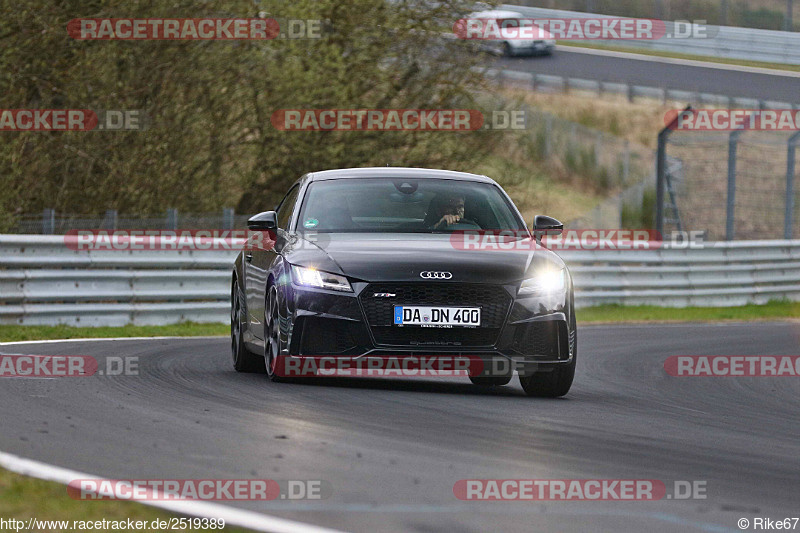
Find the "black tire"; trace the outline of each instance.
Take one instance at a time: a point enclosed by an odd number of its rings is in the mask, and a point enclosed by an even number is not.
[[[287,382],[291,380],[275,372],[279,365],[283,367],[282,360],[284,356],[282,353],[284,347],[280,335],[279,316],[277,296],[277,287],[273,285],[269,288],[265,309],[265,353],[263,359],[269,379],[274,382]]]
[[[508,42],[503,42],[502,47],[502,56],[505,57],[513,57],[514,55],[513,50],[511,46]]]
[[[474,385],[483,387],[502,386],[507,385],[512,380],[513,374],[512,375],[495,377],[483,376],[470,376],[469,379]]]
[[[520,375],[520,383],[526,394],[532,397],[552,398],[561,397],[568,393],[572,385],[574,378],[578,353],[577,344],[577,332],[575,328],[574,314],[571,320],[572,331],[575,332],[571,340],[572,356],[572,361],[568,364],[564,365],[560,365],[551,371],[547,372],[534,372],[526,376]]]
[[[264,371],[264,359],[257,354],[252,353],[246,346],[243,340],[243,329],[246,323],[244,319],[244,311],[242,307],[237,283],[235,279],[232,285],[231,300],[231,345],[233,364],[235,371],[243,373],[258,373]]]

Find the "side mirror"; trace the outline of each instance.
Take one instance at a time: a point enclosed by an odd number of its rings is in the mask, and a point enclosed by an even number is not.
[[[563,232],[563,223],[554,218],[542,215],[537,215],[534,220],[533,231],[537,243],[541,244],[543,236],[548,235],[561,235]]]
[[[249,230],[260,231],[277,229],[277,213],[274,211],[266,211],[258,214],[248,219],[247,224]]]

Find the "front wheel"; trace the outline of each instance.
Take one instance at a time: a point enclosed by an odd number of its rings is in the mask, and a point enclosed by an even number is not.
[[[551,371],[547,372],[535,372],[526,376],[520,375],[520,383],[526,394],[532,397],[539,397],[552,398],[561,397],[567,394],[571,388],[574,379],[578,352],[577,345],[577,334],[574,314],[571,323],[573,334],[570,339],[570,350],[572,354],[572,360],[569,364],[563,365],[559,365]]]
[[[283,344],[281,340],[277,288],[273,285],[270,289],[268,294],[265,317],[265,323],[266,327],[265,336],[265,354],[264,358],[269,379],[274,382],[283,382],[288,381],[285,375],[283,348]]]
[[[549,372],[534,372],[527,376],[520,375],[520,383],[527,396],[536,397],[554,398],[566,395],[569,391],[574,380],[576,361],[575,356],[573,356],[573,361],[566,365],[562,365]]]
[[[233,363],[234,369],[238,372],[246,373],[263,372],[264,368],[263,359],[249,350],[243,340],[243,335],[246,322],[244,319],[244,312],[237,284],[235,280],[232,287],[231,302],[231,346]]]

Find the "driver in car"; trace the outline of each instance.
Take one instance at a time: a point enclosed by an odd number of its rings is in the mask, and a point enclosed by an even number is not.
[[[428,226],[433,230],[438,230],[445,229],[449,226],[460,223],[465,217],[465,197],[457,194],[452,194],[448,195],[440,195],[432,200],[427,219],[434,221]]]

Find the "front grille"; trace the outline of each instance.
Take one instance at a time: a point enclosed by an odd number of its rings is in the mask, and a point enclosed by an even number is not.
[[[495,343],[503,325],[511,304],[511,297],[502,286],[474,284],[446,283],[374,283],[367,286],[361,293],[360,300],[376,343],[384,345],[435,347],[484,346],[491,346]],[[416,326],[394,327],[394,309],[395,305],[450,306],[481,307],[481,326],[476,328],[427,328]],[[387,294],[396,294],[391,298],[374,297],[374,294]]]

